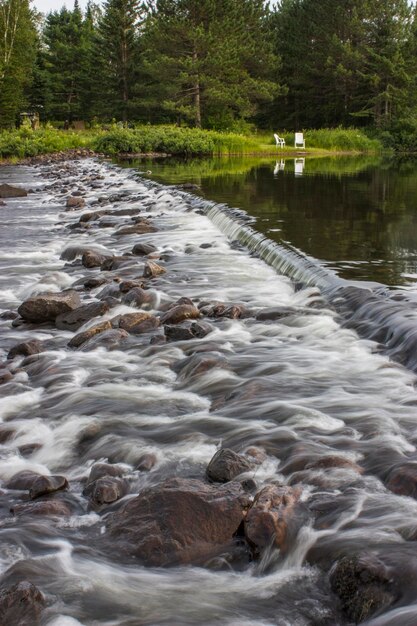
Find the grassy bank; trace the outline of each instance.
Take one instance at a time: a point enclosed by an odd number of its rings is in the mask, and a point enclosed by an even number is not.
[[[247,136],[237,134],[169,126],[141,126],[134,129],[126,129],[113,127],[108,130],[66,131],[46,128],[35,131],[25,128],[0,133],[0,159],[19,159],[79,148],[87,148],[111,156],[122,154],[160,153],[181,156],[276,155],[276,151],[273,133]],[[306,152],[334,151],[349,152],[379,152],[382,147],[378,140],[370,139],[363,133],[355,129],[324,129],[305,132]],[[293,153],[294,133],[280,133],[286,140],[286,147],[282,153]]]

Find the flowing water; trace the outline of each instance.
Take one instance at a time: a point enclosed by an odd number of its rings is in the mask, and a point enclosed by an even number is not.
[[[252,313],[245,319],[218,319],[206,338],[150,344],[148,335],[131,336],[113,349],[68,350],[67,343],[73,334],[48,324],[12,326],[10,320],[0,319],[2,360],[12,345],[32,338],[44,341],[46,351],[32,357],[14,359],[12,380],[0,386],[0,426],[12,433],[0,446],[0,586],[7,587],[19,580],[31,580],[48,598],[42,623],[51,626],[234,625],[321,626],[349,623],[329,586],[328,570],[343,555],[374,553],[388,567],[400,590],[393,604],[370,624],[403,625],[417,624],[417,500],[392,493],[384,484],[393,468],[417,460],[417,398],[412,356],[414,322],[412,268],[411,205],[400,204],[401,218],[387,217],[384,242],[402,232],[403,257],[393,254],[390,264],[391,284],[407,283],[408,291],[399,301],[380,283],[390,283],[367,273],[366,297],[357,302],[364,290],[346,280],[359,277],[353,257],[338,265],[304,233],[310,247],[289,236],[293,215],[282,221],[285,187],[300,184],[306,198],[308,185],[298,171],[262,165],[244,174],[249,182],[238,189],[232,205],[247,210],[249,197],[259,221],[255,225],[244,213],[208,202],[208,196],[225,203],[227,194],[204,193],[202,198],[150,181],[131,170],[87,159],[70,166],[0,168],[0,180],[34,189],[27,198],[10,200],[1,209],[0,283],[1,311],[15,310],[30,294],[62,290],[100,272],[60,258],[64,250],[86,247],[117,255],[129,251],[140,240],[156,244],[168,272],[152,285],[154,309],[185,296],[196,302],[218,301],[244,304]],[[242,560],[237,564],[221,558],[202,567],[152,568],[124,561],[102,547],[108,513],[120,509],[131,496],[172,476],[204,478],[206,466],[219,446],[241,451],[251,445],[265,449],[266,457],[252,474],[259,488],[272,482],[291,486],[301,484],[305,521],[285,553],[266,553],[261,561]],[[71,486],[66,498],[74,514],[60,517],[13,515],[8,511],[26,496],[4,486],[21,469],[66,476]],[[79,188],[93,211],[98,197],[111,199],[104,207],[120,210],[140,207],[159,230],[145,235],[114,236],[115,228],[131,218],[116,214],[113,228],[68,229],[81,213],[64,211],[66,196]],[[94,462],[108,460],[122,466],[129,480],[129,496],[99,511],[91,509],[81,490]],[[279,210],[262,223],[251,188],[269,176],[280,192]],[[196,376],[177,365],[195,350],[208,350],[219,358],[217,366]],[[388,335],[399,315],[410,333],[406,345]],[[143,266],[136,256],[116,274],[122,277],[137,277]],[[150,473],[134,469],[144,453],[156,454],[157,463]],[[286,314],[272,321],[254,315],[266,307],[284,307]],[[328,176],[332,194],[356,182],[338,175]],[[366,166],[359,196],[377,174]],[[117,302],[106,319],[133,309]],[[324,468],[316,462],[329,457],[344,461]],[[274,244],[265,239],[278,224],[281,231]],[[101,287],[81,295],[87,303],[100,293]],[[406,368],[387,357],[389,350],[412,368]],[[364,267],[379,266],[372,257],[357,263]],[[320,200],[312,182],[310,203]],[[333,242],[331,223],[326,237]]]

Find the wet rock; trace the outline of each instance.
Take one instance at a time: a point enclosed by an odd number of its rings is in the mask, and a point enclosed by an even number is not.
[[[258,465],[260,465],[267,459],[267,455],[265,451],[261,448],[254,446],[249,446],[244,452],[244,456],[249,457],[249,461]]]
[[[35,481],[42,476],[35,472],[28,470],[24,470],[17,473],[10,478],[6,483],[6,488],[12,490],[30,490]]]
[[[28,341],[17,344],[11,348],[7,356],[8,359],[10,360],[18,356],[30,356],[36,354],[38,354],[43,351],[43,343],[38,340],[30,340]]]
[[[129,291],[124,295],[122,299],[122,303],[131,306],[135,307],[140,308],[146,305],[150,309],[155,303],[155,294],[151,291],[145,290],[139,287],[135,287]]]
[[[5,198],[27,197],[28,193],[27,191],[21,188],[7,184],[0,184],[0,198],[4,199]]]
[[[208,317],[219,318],[223,318],[236,319],[248,316],[248,310],[244,305],[240,304],[228,304],[219,302],[214,304],[208,304],[202,303],[200,307],[200,313]]]
[[[70,290],[65,292],[55,293],[46,293],[32,297],[22,303],[18,309],[18,313],[24,320],[41,323],[47,321],[54,321],[58,315],[66,313],[80,306],[81,303],[79,294],[74,291]]]
[[[6,202],[4,200],[0,199],[0,206],[6,206]]]
[[[189,319],[196,319],[200,317],[200,311],[194,305],[186,304],[180,304],[175,306],[161,316],[161,324],[177,324]]]
[[[81,332],[76,335],[69,341],[68,346],[72,348],[77,348],[84,344],[97,335],[104,332],[112,329],[111,322],[107,320],[91,327],[85,331]]]
[[[242,456],[230,449],[226,448],[217,451],[211,460],[206,470],[206,475],[210,481],[223,483],[231,481],[239,475],[245,472],[250,471],[251,467],[250,463]]]
[[[31,583],[27,581],[23,581],[6,590],[2,589],[0,592],[0,624],[7,626],[37,626],[40,622],[42,611],[46,603],[43,594]]]
[[[101,265],[101,271],[113,271],[127,266],[131,266],[135,264],[135,260],[131,256],[127,255],[120,256],[115,256],[108,259]]]
[[[29,491],[29,495],[32,500],[45,495],[59,491],[68,489],[69,485],[67,480],[64,476],[54,475],[56,476],[39,476],[32,484]]]
[[[166,269],[161,266],[153,261],[147,261],[144,268],[143,273],[144,277],[149,279],[154,278],[165,273],[166,273]]]
[[[108,279],[107,278],[103,276],[98,276],[100,277],[91,278],[87,279],[84,283],[84,286],[86,290],[94,289],[106,283]]]
[[[107,330],[89,339],[86,343],[82,345],[82,350],[91,350],[95,349],[99,347],[103,347],[108,350],[112,350],[120,348],[121,343],[127,339],[130,335],[125,330],[119,329],[110,329],[112,330]]]
[[[4,312],[0,314],[0,319],[5,320],[13,320],[17,318],[18,316],[18,314],[14,311],[4,311]]]
[[[149,313],[141,312],[121,315],[118,324],[119,328],[133,334],[140,334],[151,331],[159,327],[159,319]]]
[[[115,280],[113,281],[105,287],[98,293],[96,297],[99,299],[105,299],[109,297],[118,298],[120,298],[119,283]]]
[[[97,267],[101,267],[102,265],[109,257],[105,255],[99,253],[93,250],[88,250],[83,253],[82,258],[82,262],[83,266],[89,269]]]
[[[330,581],[333,592],[340,598],[343,610],[349,619],[358,624],[369,618],[376,613],[387,609],[396,599],[392,586],[388,569],[376,556],[369,554],[358,556],[346,556],[339,560],[332,569],[330,573]]]
[[[42,448],[42,444],[38,443],[29,443],[18,447],[19,454],[23,457],[25,458],[29,457],[35,452],[41,449]]]
[[[70,516],[73,512],[70,506],[65,502],[61,500],[57,500],[49,499],[51,500],[46,500],[16,504],[10,510],[13,515],[18,516],[26,516],[31,515],[51,517],[52,516]]]
[[[157,251],[157,247],[153,245],[148,243],[139,243],[134,246],[132,250],[132,254],[139,256],[145,256],[149,254],[151,254]]]
[[[234,537],[242,522],[250,500],[238,483],[220,486],[208,485],[199,480],[174,478],[166,481],[157,487],[145,489],[140,495],[130,500],[122,509],[111,516],[107,522],[108,535],[119,552],[137,557],[144,564],[155,567],[184,564],[200,564],[233,546]]]
[[[91,502],[97,505],[109,504],[118,500],[127,494],[128,488],[127,482],[121,478],[109,476],[104,476],[87,485],[82,494],[90,498]]]
[[[215,368],[228,368],[228,363],[224,356],[217,353],[204,352],[206,353],[197,353],[180,361],[179,363],[174,364],[173,369],[180,375],[182,379],[189,379],[203,374],[206,372]]]
[[[363,469],[353,461],[343,457],[330,455],[329,456],[325,456],[306,465],[306,469],[311,469],[315,470],[337,468],[350,470],[355,472],[361,474],[363,473]]]
[[[139,458],[135,469],[139,471],[143,471],[148,472],[155,466],[157,462],[157,458],[155,454],[151,453],[146,453]]]
[[[301,493],[299,489],[287,487],[281,487],[274,485],[267,485],[256,495],[252,506],[248,512],[244,524],[245,535],[255,557],[259,557],[264,551],[272,546],[284,550],[288,549],[289,539],[300,526],[300,520],[296,507]]]
[[[396,494],[404,496],[409,496],[417,499],[417,462],[411,462],[400,466],[395,467],[388,475],[386,483],[386,487],[391,491]]]
[[[120,466],[108,463],[97,463],[92,466],[87,482],[87,485],[96,481],[101,478],[106,477],[122,477],[124,473],[123,469]]]
[[[85,207],[85,201],[82,197],[74,196],[72,195],[67,198],[66,205],[66,209],[69,210],[77,210],[82,208]]]
[[[143,222],[130,226],[126,226],[121,228],[117,230],[115,234],[119,236],[127,235],[132,234],[140,234],[153,233],[158,231],[158,229],[150,224],[145,222]]]
[[[257,313],[256,318],[259,321],[273,321],[277,320],[293,315],[297,313],[297,309],[290,307],[286,307],[274,307],[263,309]]]
[[[2,445],[6,443],[12,439],[16,433],[15,429],[13,427],[5,425],[0,425],[0,445]]]
[[[59,315],[55,320],[55,324],[58,329],[65,330],[75,331],[91,319],[106,314],[110,309],[109,305],[103,301],[96,302],[79,307],[70,312]]]
[[[7,368],[3,367],[0,367],[0,385],[9,382],[13,379],[13,375],[11,371]]]
[[[137,288],[142,289],[144,285],[145,284],[143,280],[125,280],[121,282],[120,281],[119,288],[120,292],[124,294],[126,294],[131,290]]]
[[[164,325],[164,331],[167,341],[181,341],[202,338],[209,334],[214,329],[211,325],[204,322],[192,322],[188,321],[183,323],[180,325]]]
[[[94,211],[96,212],[92,212],[84,213],[79,219],[79,223],[86,223],[90,221],[93,221],[98,219],[104,215],[107,214],[107,211]]]

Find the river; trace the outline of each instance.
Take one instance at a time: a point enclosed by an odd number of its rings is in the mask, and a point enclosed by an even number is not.
[[[45,595],[40,624],[51,626],[157,626],[162,625],[317,626],[358,623],[407,626],[417,622],[417,503],[415,499],[417,419],[414,362],[416,246],[413,228],[417,180],[415,165],[357,160],[298,162],[143,162],[124,167],[91,159],[68,164],[0,168],[0,181],[33,189],[26,198],[9,199],[0,211],[1,360],[12,376],[0,386],[0,590],[27,579]],[[159,567],[121,556],[128,538],[110,540],[113,519],[139,494],[156,489],[168,479],[205,481],[206,466],[219,448],[229,448],[242,455],[255,446],[260,456],[245,475],[250,499],[267,485],[286,489],[297,501],[297,517],[288,510],[288,542],[254,556],[244,541],[205,561]],[[77,350],[67,348],[74,333],[51,324],[13,324],[7,317],[32,295],[75,288],[84,304],[106,299],[111,310],[80,328],[142,310],[122,298],[119,281],[139,279],[144,259],[130,255],[114,270],[87,269],[80,261],[86,248],[117,259],[142,241],[156,246],[156,259],[167,272],[146,283],[151,315],[159,316],[180,298],[188,298],[203,310],[218,301],[240,307],[245,315],[204,316],[209,334],[166,342],[160,327],[143,334],[118,334],[118,340],[89,342]],[[20,506],[28,503],[28,491],[10,488],[10,480],[20,471],[66,476],[70,488],[55,495],[65,506],[65,514],[32,514]],[[106,506],[95,507],[83,491],[92,466],[100,461],[116,464],[128,486],[126,495]],[[334,583],[335,564],[352,557],[365,560],[361,582],[349,609]],[[143,235],[116,232],[134,219],[126,214],[137,209],[156,228]],[[35,339],[43,343],[39,354],[6,360],[14,344]],[[357,308],[344,290],[363,288],[354,281],[365,281],[367,301]],[[400,314],[408,332],[406,345],[388,335]],[[102,209],[110,211],[83,228],[73,226],[83,213]],[[65,211],[66,198],[75,190],[87,205],[78,211]],[[211,364],[195,373],[190,358],[209,353]],[[85,280],[104,276],[108,284],[86,290]],[[149,472],[139,465],[145,454],[154,459]],[[199,189],[177,190],[179,183],[197,184]],[[404,489],[401,471],[409,478]],[[385,337],[373,337],[385,327]]]

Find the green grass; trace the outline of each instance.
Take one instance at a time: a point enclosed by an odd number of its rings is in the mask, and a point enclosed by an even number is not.
[[[135,154],[163,153],[175,156],[196,156],[269,155],[280,154],[281,150],[276,151],[273,133],[246,136],[239,134],[163,125],[159,126],[139,126],[133,129],[113,127],[109,130],[71,131],[59,130],[49,127],[34,131],[26,127],[13,131],[4,131],[0,133],[0,159],[19,159],[79,148],[88,148],[114,157],[120,153]],[[313,153],[322,151],[367,152],[379,152],[382,147],[378,140],[369,138],[358,129],[333,129],[311,130],[305,132],[306,150]],[[278,133],[286,139],[286,148],[282,151],[284,154],[294,152],[294,133]]]

